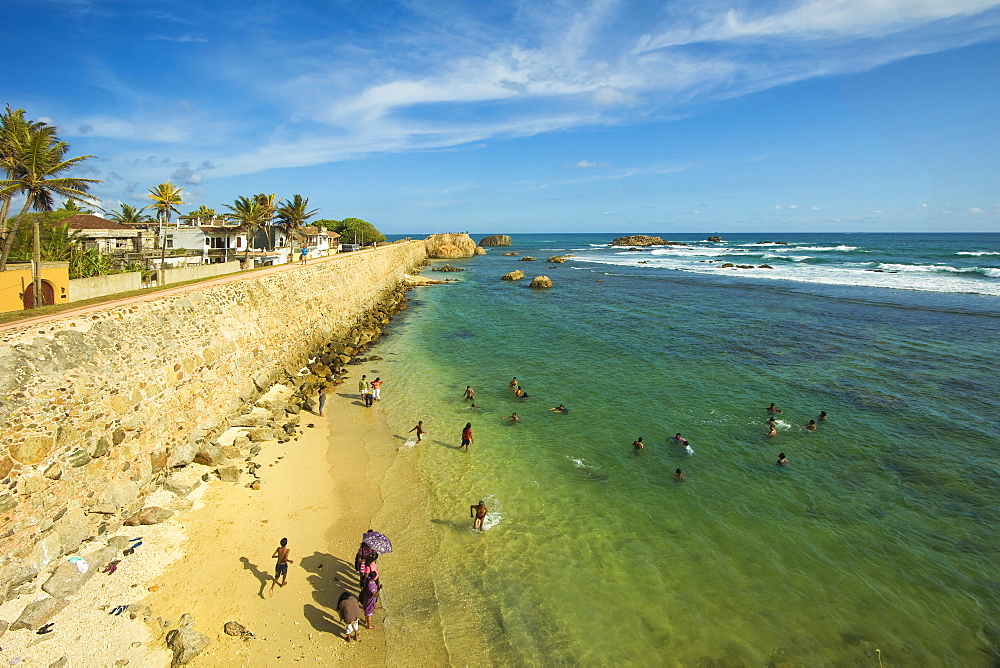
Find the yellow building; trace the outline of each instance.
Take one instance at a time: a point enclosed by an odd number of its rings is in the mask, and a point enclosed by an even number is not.
[[[33,308],[33,292],[31,264],[8,264],[6,271],[0,272],[0,313]],[[42,285],[42,305],[64,304],[69,302],[68,262],[43,262],[40,274]]]

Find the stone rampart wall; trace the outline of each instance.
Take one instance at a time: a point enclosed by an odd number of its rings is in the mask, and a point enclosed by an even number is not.
[[[426,262],[423,242],[411,242],[314,261],[303,267],[282,268],[211,286],[193,286],[180,292],[30,327],[0,329],[0,601],[60,556],[76,550],[84,540],[117,529],[129,514],[142,507],[144,497],[174,465],[189,463],[199,445],[228,427],[229,421],[276,378],[295,375],[313,351],[352,332],[373,308],[400,297],[403,274]]]

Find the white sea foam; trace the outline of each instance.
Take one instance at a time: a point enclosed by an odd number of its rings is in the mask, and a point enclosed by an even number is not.
[[[978,251],[959,251],[955,253],[955,255],[980,256],[1000,256],[1000,252]]]

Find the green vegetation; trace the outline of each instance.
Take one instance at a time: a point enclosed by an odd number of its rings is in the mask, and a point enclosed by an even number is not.
[[[383,242],[387,239],[372,223],[356,218],[347,218],[341,221],[325,219],[316,220],[314,224],[325,229],[336,232],[341,235],[340,243],[355,243],[363,245],[368,245],[374,242]]]

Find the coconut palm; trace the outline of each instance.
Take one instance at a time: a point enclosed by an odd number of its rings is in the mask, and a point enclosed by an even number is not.
[[[12,111],[8,105],[6,112],[0,121],[0,160],[7,178],[0,180],[0,199],[9,200],[16,195],[24,196],[23,208],[12,220],[6,235],[0,259],[0,270],[4,270],[17,228],[30,208],[38,212],[50,212],[53,208],[55,195],[89,203],[95,199],[86,192],[90,186],[100,180],[63,176],[65,172],[92,156],[66,157],[70,145],[58,139],[55,128],[42,123],[34,123],[24,120],[23,110]],[[33,290],[36,307],[41,305],[41,281],[38,271],[41,260],[38,220],[38,215],[33,219],[33,257],[34,261]]]
[[[185,215],[179,217],[180,220],[195,221],[199,224],[212,223],[217,216],[216,210],[202,205],[196,210],[192,211]]]
[[[164,268],[166,245],[165,235],[163,231],[164,222],[169,225],[171,213],[179,213],[177,206],[183,203],[180,193],[183,189],[175,186],[168,181],[149,189],[147,197],[154,201],[149,207],[155,210],[158,224],[157,235],[161,248],[160,269]]]
[[[247,243],[244,261],[247,259],[252,241],[259,231],[271,222],[274,214],[274,195],[259,194],[252,197],[241,196],[231,205],[225,205],[232,213],[226,214],[229,219],[235,222],[247,233]]]
[[[133,224],[133,225],[145,223],[151,220],[149,216],[142,213],[147,207],[138,208],[121,202],[119,210],[110,212],[108,216],[109,219],[122,224]]]
[[[281,206],[276,210],[276,217],[279,223],[284,229],[286,234],[290,236],[297,229],[304,225],[306,221],[317,213],[318,209],[308,210],[308,198],[304,198],[300,195],[296,194],[289,200],[285,200],[281,202]]]

